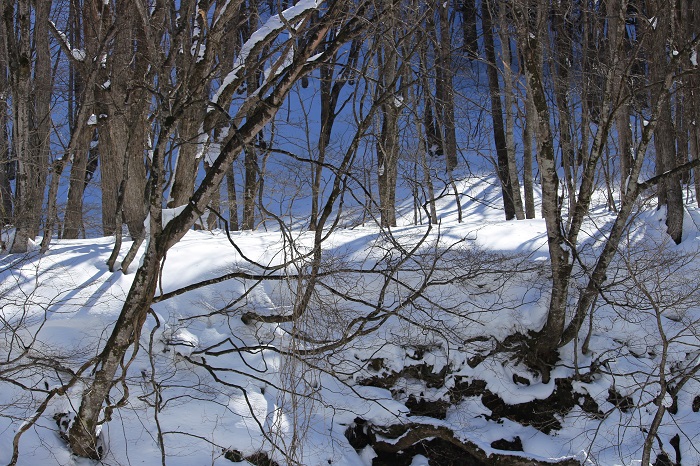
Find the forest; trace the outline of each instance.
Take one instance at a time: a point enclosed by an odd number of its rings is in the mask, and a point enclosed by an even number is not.
[[[0,364],[0,464],[294,465],[700,465],[700,126],[700,5],[690,0],[444,0],[0,0]]]

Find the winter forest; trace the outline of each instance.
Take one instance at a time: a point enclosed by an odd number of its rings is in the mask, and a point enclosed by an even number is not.
[[[0,0],[0,465],[320,466],[577,465],[663,466],[700,465],[700,72],[700,4],[690,0],[37,0]]]

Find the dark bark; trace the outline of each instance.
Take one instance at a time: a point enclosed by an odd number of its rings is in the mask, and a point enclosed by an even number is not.
[[[533,129],[536,125],[536,115],[532,101],[530,92],[527,92],[525,99],[525,109],[523,135],[523,183],[525,202],[525,215],[527,219],[532,219],[536,217],[535,208],[534,197],[533,152],[532,148],[533,136]]]
[[[468,58],[475,60],[479,58],[477,24],[477,10],[475,0],[462,0],[460,3],[461,8],[463,37],[464,45]]]
[[[311,208],[309,227],[310,231],[315,231],[317,227],[320,201],[320,189],[327,150],[330,143],[334,124],[340,109],[345,103],[338,107],[340,93],[351,78],[358,59],[361,43],[356,40],[351,45],[347,61],[339,75],[335,76],[335,69],[339,64],[335,55],[331,62],[320,67],[320,88],[321,108],[320,131],[317,146],[318,155],[311,168],[312,175]],[[331,35],[328,40],[333,40]]]
[[[124,356],[131,347],[137,350],[140,333],[157,286],[162,255],[156,241],[151,241],[144,255],[142,263],[136,273],[134,280],[115,327],[99,358],[99,364],[89,390],[84,391],[76,420],[69,432],[69,441],[73,453],[79,456],[94,459],[101,459],[103,452],[100,448],[100,441],[95,436],[103,403],[114,383],[115,377],[122,364]],[[105,414],[105,421],[109,421],[109,407]]]
[[[700,77],[696,74],[691,77],[691,104],[688,110],[692,119],[696,122],[700,121]],[[689,129],[690,158],[695,161],[700,160],[700,125],[694,124]],[[697,206],[700,207],[700,171],[697,167],[693,172],[694,187]]]
[[[392,9],[383,21],[383,26],[376,40],[376,56],[379,75],[375,102],[380,104],[381,129],[376,142],[378,187],[380,208],[380,222],[382,227],[389,227],[396,226],[396,187],[398,171],[399,145],[399,120],[405,96],[396,88],[402,75],[404,65],[399,54],[399,42],[397,38],[401,35],[400,25],[396,10]]]
[[[72,159],[71,170],[69,180],[68,197],[64,217],[64,225],[61,237],[64,239],[76,239],[82,230],[83,224],[83,199],[85,187],[84,183],[87,164],[89,146],[92,139],[92,129],[80,133],[80,137],[76,142],[74,151],[72,153]]]
[[[258,164],[258,145],[262,138],[261,132],[252,143],[246,146],[244,152],[244,173],[243,206],[241,229],[246,230],[251,230],[255,228],[255,216],[261,173]],[[257,63],[259,55],[249,55],[247,66],[249,70],[246,79],[246,88],[249,96],[255,94],[261,84],[261,72],[260,67]],[[247,19],[243,29],[244,39],[248,39],[258,27],[260,20],[258,9],[258,0],[250,0],[247,6]],[[267,54],[267,46],[260,53],[260,57]]]
[[[239,227],[237,193],[236,195],[235,175],[233,169],[233,165],[230,165],[226,171],[226,178],[227,196],[229,215],[229,228],[233,231],[238,231]]]
[[[429,208],[428,215],[431,224],[437,224],[438,222],[435,200],[434,187],[427,158],[428,154],[434,155],[435,151],[439,145],[439,141],[436,136],[433,118],[431,109],[432,105],[430,97],[431,91],[429,77],[427,69],[428,36],[425,32],[421,31],[417,33],[419,69],[418,76],[418,86],[412,87],[413,99],[417,109],[419,100],[423,100],[423,115],[417,115],[415,124],[418,141],[418,157],[420,162],[423,182],[422,187],[426,190],[425,195]],[[416,184],[418,184],[418,176],[416,176]]]
[[[10,138],[7,111],[2,111],[0,114],[0,222],[4,225],[11,224],[13,213],[13,201],[10,181],[12,176],[14,162],[10,162]],[[3,95],[9,91],[9,84],[7,80],[8,64],[5,53],[6,47],[5,40],[0,39],[0,95]],[[0,37],[6,38],[5,23],[4,18],[0,23]]]
[[[255,209],[258,192],[258,185],[259,181],[258,176],[259,172],[257,148],[252,144],[245,146],[244,167],[244,186],[243,213],[241,227],[244,230],[253,230],[255,227]]]
[[[576,202],[576,172],[577,160],[573,144],[574,123],[570,117],[571,111],[568,95],[570,87],[569,76],[569,69],[573,60],[573,42],[572,38],[573,26],[565,17],[568,9],[567,5],[560,5],[552,14],[552,27],[554,31],[556,74],[552,81],[557,108],[556,114],[558,118],[558,138],[561,148],[561,161],[564,171],[564,178],[569,204],[568,208],[571,212]]]
[[[650,73],[652,99],[656,96],[663,94],[667,90],[660,87],[669,66],[667,55],[667,44],[670,39],[673,7],[659,0],[650,4],[657,22],[656,27],[649,31],[652,37]],[[654,116],[658,121],[658,126],[654,138],[654,145],[656,152],[656,173],[660,174],[675,168],[677,161],[677,156],[671,108],[671,102],[664,99],[658,113]],[[666,206],[666,219],[667,231],[675,243],[679,244],[682,240],[683,218],[684,211],[682,189],[679,177],[675,176],[667,179],[659,187],[658,192],[659,206]]]
[[[93,137],[93,131],[97,126],[90,126],[90,130],[82,132],[82,128],[76,128],[72,131],[81,130],[81,136],[77,138],[72,155],[72,162],[62,238],[75,240],[83,229],[83,203],[89,147]],[[99,0],[88,0],[83,3],[81,15],[83,29],[80,34],[86,57],[97,57],[106,52],[105,46],[114,35],[113,15],[110,7]],[[70,60],[74,60],[79,75],[87,81],[81,86],[83,95],[78,97],[83,103],[81,110],[95,115],[98,121],[105,110],[96,105],[95,98],[100,91],[101,85],[108,80],[106,70],[93,60],[77,61],[73,56],[72,50],[65,50]],[[95,73],[94,80],[86,80],[91,72]],[[103,162],[101,178],[105,178]],[[76,125],[80,124],[79,120]]]
[[[625,68],[630,59],[630,52],[633,44],[625,30],[619,27],[621,22],[625,21],[625,17],[618,13],[621,3],[617,0],[608,4],[609,40],[612,46],[617,45],[620,55],[616,63],[611,56],[608,61],[617,68],[619,75],[625,77],[620,81],[621,85],[618,96],[619,108],[615,116],[615,122],[617,134],[617,143],[620,174],[620,186],[621,200],[624,200],[633,164],[632,153],[633,149],[633,138],[630,118],[632,109],[630,102],[630,95],[632,91],[630,84],[630,79],[626,79],[628,72]],[[618,37],[619,33],[623,36]]]
[[[542,6],[536,10],[536,20],[532,24],[528,16],[531,12],[517,11],[520,21],[520,37],[522,44],[523,65],[526,79],[527,91],[531,94],[536,123],[535,131],[537,142],[537,158],[542,186],[542,214],[545,220],[552,275],[551,295],[545,326],[536,337],[530,358],[533,365],[541,367],[543,371],[543,380],[548,380],[547,366],[553,363],[556,356],[555,351],[564,328],[571,268],[570,252],[565,242],[559,195],[559,181],[554,150],[554,138],[550,123],[550,114],[544,84],[541,64],[543,51],[538,32],[540,26],[544,24]]]
[[[519,220],[525,219],[525,215],[521,193],[516,157],[516,146],[514,133],[515,129],[515,106],[514,75],[512,67],[511,39],[509,31],[509,25],[508,18],[510,10],[506,5],[501,5],[498,10],[499,24],[498,28],[501,45],[501,59],[503,68],[502,71],[504,86],[505,122],[505,130],[508,164],[508,172],[511,185],[512,200],[516,218]]]
[[[697,123],[700,122],[700,74],[696,70],[687,77],[689,99],[685,106],[686,114],[686,120],[690,122],[689,128],[689,156],[691,160],[696,160],[700,159],[700,125]],[[682,0],[681,16],[686,18],[685,25],[685,38],[688,40],[700,33],[700,26],[697,25],[700,20],[700,9],[696,4],[690,0]],[[695,196],[697,205],[700,206],[700,169],[693,169],[693,175]]]
[[[508,165],[508,151],[504,126],[500,87],[496,62],[493,32],[493,25],[490,2],[485,0],[481,4],[484,50],[486,61],[486,69],[488,78],[495,148],[496,150],[498,175],[501,185],[506,220],[514,220],[516,212],[513,200],[513,194]]]
[[[437,6],[439,22],[439,36],[436,41],[438,53],[436,88],[436,105],[439,110],[439,117],[443,130],[443,150],[446,162],[446,172],[451,173],[458,165],[455,120],[454,73],[452,61],[452,43],[448,3],[439,1]]]
[[[198,2],[194,0],[183,0],[178,13],[184,18],[188,18],[178,35],[178,39],[181,43],[181,47],[190,53],[181,53],[177,55],[176,64],[177,81],[190,83],[191,88],[182,93],[184,108],[184,114],[177,128],[178,139],[177,144],[177,166],[174,172],[167,207],[172,208],[182,206],[188,202],[194,190],[196,180],[200,167],[201,159],[197,157],[199,148],[199,140],[203,130],[203,123],[206,112],[206,73],[210,72],[209,61],[201,58],[200,53],[201,47],[210,48],[215,44],[210,44],[205,36],[206,26],[203,22],[204,18],[196,11],[199,7]]]
[[[38,234],[42,218],[42,210],[48,174],[51,133],[53,126],[51,115],[51,100],[53,81],[49,43],[49,18],[52,1],[35,2],[34,46],[36,58],[34,69],[33,86],[34,109],[33,116],[33,123],[34,129],[32,145],[32,163],[29,186],[32,205],[30,209],[30,215],[33,220],[29,236],[34,237]]]
[[[634,202],[643,191],[654,186],[660,186],[670,179],[678,179],[683,172],[700,165],[700,159],[657,175],[642,183],[638,182],[645,160],[644,154],[660,129],[660,119],[654,118],[643,126],[641,139],[635,150],[635,154],[626,190],[621,209],[606,240],[604,247],[597,259],[594,267],[589,273],[588,284],[581,294],[578,301],[573,319],[562,336],[560,345],[566,344],[576,337],[580,328],[596,298],[605,279],[608,268],[617,251],[620,240],[626,230],[628,222],[633,212]],[[660,91],[651,99],[652,105],[650,109],[653,115],[660,115],[664,106],[668,105],[672,91],[672,87],[676,74],[674,66],[666,67],[665,73],[658,83]],[[700,37],[696,37],[688,43],[688,47],[694,47],[700,41]],[[621,4],[625,6],[624,0]]]
[[[6,2],[3,11],[3,19],[5,27],[5,48],[9,67],[10,85],[12,92],[12,152],[17,161],[15,179],[15,201],[14,222],[16,230],[14,241],[9,251],[13,253],[22,253],[27,251],[29,238],[33,238],[32,232],[36,230],[35,224],[39,219],[32,218],[33,206],[38,200],[30,198],[34,190],[32,184],[34,173],[34,152],[31,146],[31,136],[33,132],[32,117],[32,62],[31,39],[31,10],[29,0],[22,0],[15,2]],[[17,8],[13,7],[16,2]]]
[[[146,172],[144,162],[144,149],[147,145],[146,126],[149,110],[147,88],[152,85],[148,78],[148,68],[157,58],[149,56],[146,32],[150,25],[142,23],[132,6],[124,3],[117,5],[116,19],[117,31],[109,61],[110,75],[110,86],[106,89],[102,86],[96,90],[100,104],[108,117],[101,121],[99,128],[100,136],[99,146],[102,165],[102,208],[103,230],[105,235],[121,234],[122,222],[126,223],[132,239],[140,236],[146,215],[146,209],[143,198],[146,180]],[[121,193],[124,197],[121,207],[118,200],[122,181],[124,185]]]
[[[596,112],[599,118],[598,125],[589,155],[583,162],[578,195],[569,214],[568,226],[564,228],[558,194],[558,181],[553,145],[553,136],[549,121],[549,110],[541,73],[542,48],[533,32],[520,33],[524,38],[524,61],[528,89],[532,94],[538,121],[537,137],[539,150],[538,159],[542,181],[542,192],[543,214],[546,223],[552,272],[552,288],[547,320],[544,327],[535,338],[536,356],[551,364],[556,357],[555,350],[563,344],[571,274],[573,264],[571,255],[576,253],[579,232],[584,221],[588,215],[595,186],[595,177],[614,119],[615,107],[611,105],[613,89],[620,89],[616,79],[621,79],[614,67],[609,67],[602,81],[604,85]],[[602,268],[602,277],[607,269],[605,262],[612,258],[599,256]],[[618,53],[620,44],[611,44],[611,53]],[[617,22],[618,36],[625,22]],[[615,14],[625,10],[624,6],[615,4],[619,9]],[[540,9],[538,19],[544,17]],[[587,312],[590,306],[590,301],[586,307]]]

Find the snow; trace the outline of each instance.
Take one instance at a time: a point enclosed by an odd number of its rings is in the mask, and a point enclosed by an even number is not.
[[[164,227],[171,221],[181,213],[186,207],[186,205],[182,205],[174,208],[167,208],[162,210],[162,222]]]
[[[219,15],[214,19],[212,26],[213,27],[217,24],[221,17],[225,17],[224,16],[230,4],[230,0],[226,0],[224,4],[221,7],[219,11]]]
[[[66,34],[59,30],[51,20],[50,23],[53,29],[57,34],[63,43],[64,47],[68,49],[73,59],[81,62],[85,61],[86,57],[86,52],[81,49],[77,49],[73,48],[71,43],[68,38]]]
[[[547,316],[548,292],[546,227],[542,218],[504,222],[498,202],[500,187],[493,177],[475,176],[460,183],[465,221],[457,224],[453,198],[446,196],[438,201],[440,226],[411,225],[409,202],[401,206],[392,239],[375,226],[336,229],[324,245],[324,271],[331,272],[311,307],[296,324],[243,323],[241,313],[290,314],[298,289],[294,274],[308,266],[305,262],[273,273],[288,274],[288,280],[234,279],[193,290],[154,304],[139,336],[140,348],[128,370],[130,399],[103,428],[108,448],[105,464],[161,464],[154,410],[156,390],[163,401],[157,414],[169,465],[230,464],[223,451],[236,449],[246,456],[263,450],[281,464],[287,464],[283,454],[296,441],[299,464],[369,466],[377,453],[369,446],[355,452],[343,433],[358,417],[378,426],[414,422],[451,428],[458,438],[470,441],[489,453],[504,453],[490,446],[495,440],[521,438],[524,451],[512,453],[539,461],[575,457],[590,464],[627,465],[640,461],[645,428],[658,410],[660,360],[665,351],[667,374],[678,377],[700,359],[697,348],[700,307],[692,290],[700,264],[695,256],[700,248],[700,211],[688,205],[681,246],[665,241],[664,211],[641,210],[621,251],[631,262],[615,261],[614,281],[608,290],[610,303],[598,302],[587,354],[577,340],[560,349],[560,360],[548,383],[508,353],[493,351],[515,333],[539,329]],[[113,246],[113,237],[54,241],[46,255],[1,256],[0,288],[2,321],[16,326],[23,343],[35,338],[34,351],[74,368],[100,350],[119,314],[135,274],[109,273],[105,264]],[[237,271],[257,275],[311,249],[314,234],[293,225],[288,233],[297,247],[292,250],[278,229],[230,233],[233,241],[251,261],[244,260],[222,232],[191,231],[167,253],[156,295]],[[450,405],[444,419],[413,415],[406,405],[410,394],[429,401],[448,400],[458,383],[482,381],[508,405],[548,399],[558,382],[578,372],[581,376],[571,382],[575,394],[592,399],[605,416],[597,417],[578,406],[555,417],[562,427],[547,434],[530,425],[494,417],[481,396],[468,396]],[[0,464],[9,463],[14,433],[44,398],[43,386],[59,387],[68,374],[48,368],[11,372],[12,379],[37,388],[32,394],[0,379]],[[79,384],[57,397],[20,440],[20,465],[79,464],[59,437],[53,415],[77,408],[83,387]],[[691,443],[700,436],[700,422],[692,407],[700,382],[695,377],[678,393],[677,414],[666,414],[658,436],[670,452],[669,439],[681,431],[683,464],[698,464],[700,456]],[[383,325],[336,350],[300,358],[295,356],[314,345],[289,337],[292,330],[320,339],[334,340],[349,321],[375,311],[387,316]],[[613,218],[599,200],[585,225],[580,260],[588,265]],[[657,313],[641,293],[632,294],[620,283],[633,272],[654,297],[673,292],[679,298]],[[402,306],[410,290],[421,284],[435,252],[442,254],[423,299]],[[383,272],[403,258],[399,250],[418,246],[420,254],[407,260],[385,287]],[[363,384],[368,378],[386,379],[401,372],[393,386],[403,392]],[[9,343],[9,327],[3,328],[1,377],[6,377]],[[611,400],[610,389],[632,400],[633,408],[623,412]],[[672,256],[689,258],[673,270],[653,268]],[[446,380],[444,385],[430,385],[412,375],[418,372]],[[184,206],[163,210],[163,222],[168,223]],[[361,301],[376,302],[384,292],[384,303],[378,310]],[[425,456],[416,455],[411,465],[429,465]],[[674,405],[668,392],[660,400],[668,410]],[[664,351],[658,321],[670,342]],[[484,273],[491,265],[503,269],[497,274]],[[473,267],[473,275],[449,281]],[[331,287],[349,298],[344,301],[329,291]],[[470,363],[477,354],[484,359],[473,367]],[[120,259],[132,244],[125,241]],[[339,272],[354,267],[364,273]],[[628,299],[634,307],[621,306]]]
[[[294,48],[290,47],[283,57],[276,62],[274,66],[274,72],[272,68],[266,68],[263,74],[264,78],[264,82],[268,82],[280,75],[286,68],[292,64],[294,56]]]
[[[84,50],[80,49],[71,49],[71,54],[75,60],[80,61],[85,61],[86,57],[86,53]]]
[[[219,88],[212,97],[212,102],[217,103],[225,90],[239,77],[238,73],[242,70],[249,55],[258,44],[268,39],[286,28],[288,23],[292,22],[297,18],[309,11],[317,8],[322,2],[322,0],[301,0],[291,7],[285,10],[280,14],[271,16],[259,29],[255,31],[247,41],[243,45],[239,53],[234,62],[234,66],[222,82]]]

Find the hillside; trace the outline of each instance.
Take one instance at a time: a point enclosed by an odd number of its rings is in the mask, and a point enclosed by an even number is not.
[[[192,231],[166,254],[156,302],[139,336],[139,350],[129,358],[125,377],[112,389],[110,404],[117,405],[102,428],[103,464],[231,465],[246,458],[251,464],[354,465],[570,464],[633,465],[641,458],[646,433],[663,405],[652,447],[657,464],[699,464],[700,420],[699,340],[700,294],[697,290],[700,212],[688,206],[683,243],[677,246],[663,233],[663,213],[646,206],[637,215],[590,318],[577,339],[563,348],[549,381],[518,359],[518,345],[545,323],[548,298],[548,257],[543,219],[503,222],[493,179],[470,178],[461,185],[465,222],[457,223],[451,196],[439,202],[440,225],[410,225],[410,207],[401,226],[386,232],[369,224],[334,229],[324,242],[321,270],[308,297],[307,253],[313,245],[313,234],[297,228],[224,233]],[[62,436],[80,401],[81,383],[55,391],[99,351],[118,315],[134,274],[110,273],[105,264],[113,245],[113,238],[55,241],[46,255],[2,256],[2,361],[0,371],[0,464],[11,461],[13,437],[28,419],[34,422],[19,438],[19,465],[92,464],[72,457]],[[613,216],[601,206],[588,218],[575,286],[579,286]],[[301,299],[309,299],[303,312],[289,319]]]

